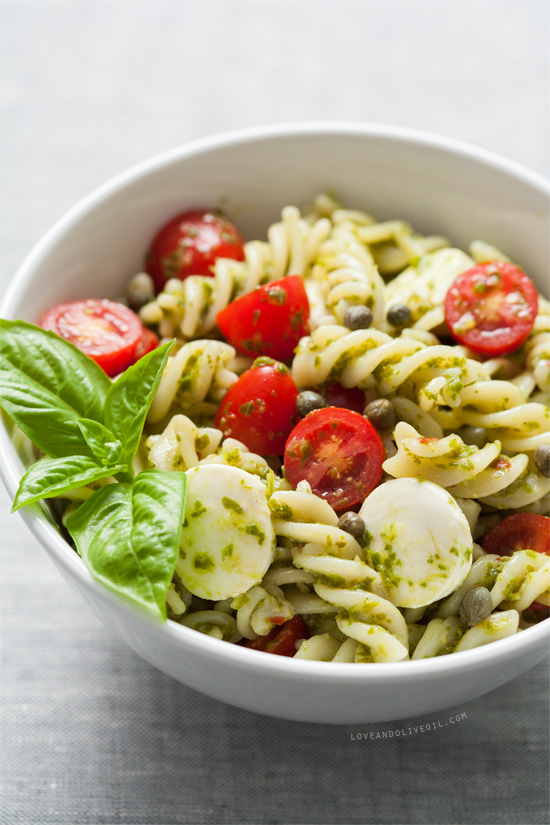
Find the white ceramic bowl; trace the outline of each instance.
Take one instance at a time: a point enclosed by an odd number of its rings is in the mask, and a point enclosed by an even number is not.
[[[352,124],[303,124],[254,129],[209,139],[172,151],[136,167],[97,190],[63,217],[29,256],[14,279],[2,306],[2,317],[36,320],[44,309],[63,300],[114,295],[142,264],[144,252],[155,230],[179,210],[197,206],[224,206],[247,238],[261,237],[286,203],[300,205],[322,190],[336,191],[346,205],[363,208],[382,219],[404,217],[422,232],[443,234],[462,247],[478,236],[502,248],[524,267],[542,290],[548,270],[548,184],[535,174],[488,153],[446,139],[395,128]],[[498,687],[533,666],[547,651],[549,620],[516,636],[468,652],[414,662],[364,665],[322,663],[288,659],[227,644],[171,622],[161,625],[133,610],[93,580],[78,557],[62,539],[44,507],[23,509],[22,517],[67,580],[80,592],[99,617],[148,662],[185,684],[212,697],[260,713],[297,720],[330,723],[355,723],[391,720],[434,712],[462,703]],[[3,426],[0,433],[0,464],[9,493],[14,495],[23,467]]]

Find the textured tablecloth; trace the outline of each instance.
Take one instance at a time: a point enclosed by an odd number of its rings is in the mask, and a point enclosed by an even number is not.
[[[2,2],[3,110],[2,278],[4,287],[29,249],[58,216],[95,186],[140,160],[183,142],[228,129],[272,122],[320,119],[384,122],[436,131],[492,149],[548,175],[550,139],[548,108],[548,2],[401,2],[55,2]],[[266,823],[499,823],[529,825],[548,821],[547,663],[480,700],[429,717],[390,724],[333,727],[278,721],[230,708],[191,691],[153,669],[109,634],[61,578],[17,516],[9,516],[7,496],[2,492],[0,534],[2,549],[2,824],[44,825]],[[391,730],[392,738],[376,740],[376,733]]]

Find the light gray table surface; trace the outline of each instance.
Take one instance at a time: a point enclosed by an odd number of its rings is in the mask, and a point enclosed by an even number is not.
[[[548,176],[550,140],[548,102],[549,2],[390,1],[386,2],[257,2],[234,0],[227,2],[59,2],[2,2],[2,288],[42,233],[74,202],[116,173],[156,153],[192,139],[240,127],[275,122],[325,119],[397,124],[441,133],[489,148]],[[2,823],[32,825],[164,825],[225,823],[479,823],[534,824],[548,821],[548,675],[546,662],[492,694],[435,716],[445,726],[382,740],[357,740],[357,735],[428,723],[429,717],[393,724],[337,726],[291,723],[254,715],[207,699],[159,673],[111,636],[59,575],[17,516],[10,516],[7,495],[2,490],[0,534],[2,549]]]

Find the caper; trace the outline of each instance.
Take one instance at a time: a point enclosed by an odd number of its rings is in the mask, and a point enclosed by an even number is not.
[[[469,591],[462,600],[459,611],[461,620],[471,628],[490,615],[493,609],[491,595],[487,588],[480,586]]]
[[[481,449],[486,444],[487,438],[487,434],[485,428],[481,427],[467,425],[460,428],[458,434],[466,444],[476,446]]]
[[[125,295],[129,305],[134,311],[138,311],[146,304],[153,300],[155,294],[153,280],[147,273],[138,273],[131,279],[126,288]]]
[[[339,518],[338,527],[351,535],[355,538],[360,538],[365,534],[366,526],[362,517],[353,511],[350,511],[345,513]]]
[[[534,453],[534,461],[537,468],[542,475],[547,478],[550,477],[550,444],[543,444],[538,446]]]
[[[371,326],[373,318],[372,311],[367,306],[357,305],[353,305],[346,310],[344,318],[344,325],[351,330],[367,329]]]
[[[412,315],[411,311],[408,306],[401,304],[395,304],[389,308],[387,312],[387,319],[388,323],[395,327],[400,328],[405,327],[410,322]]]
[[[378,430],[393,430],[397,422],[397,416],[394,408],[391,402],[387,399],[378,399],[369,403],[366,407],[363,414],[372,424]]]
[[[299,417],[303,418],[312,411],[329,406],[328,402],[319,394],[313,391],[306,390],[298,394],[296,405],[296,410]]]

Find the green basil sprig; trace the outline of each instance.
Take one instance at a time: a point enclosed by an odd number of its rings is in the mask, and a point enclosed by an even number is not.
[[[21,321],[2,321],[0,345],[0,405],[14,422],[46,456],[31,466],[21,480],[12,510],[47,497],[61,496],[71,490],[113,476],[113,481],[97,489],[67,520],[67,527],[84,562],[94,577],[126,599],[138,604],[162,619],[166,619],[166,596],[174,572],[185,505],[186,477],[184,473],[146,470],[133,479],[132,461],[138,449],[147,413],[158,388],[173,342],[164,345],[147,354],[112,383],[98,365],[70,343],[53,333]]]
[[[21,479],[13,504],[12,513],[27,504],[33,503],[44,498],[50,498],[64,494],[71,490],[113,475],[127,471],[127,467],[123,465],[106,465],[89,456],[69,456],[58,458],[45,458],[32,465]]]
[[[179,540],[184,514],[186,473],[147,470],[140,473],[132,483],[109,484],[99,489],[78,508],[66,521],[67,528],[74,539],[79,553],[94,577],[126,599],[136,602],[161,618],[166,619],[166,596],[174,571],[177,558]]]
[[[101,368],[72,344],[51,332],[21,321],[8,321],[2,320],[0,337],[0,403],[7,414],[41,451],[52,457],[64,457],[74,455],[93,455],[77,424],[83,418],[101,421],[103,408],[111,383]]]
[[[168,343],[150,352],[129,368],[113,384],[98,365],[70,343],[51,332],[20,321],[3,321],[0,348],[0,404],[19,427],[51,460],[41,460],[22,477],[12,510],[40,499],[55,496],[99,479],[114,476],[122,482],[133,479],[132,461],[138,448],[146,416],[157,389],[173,342]]]

